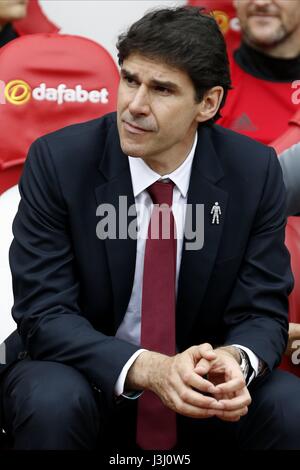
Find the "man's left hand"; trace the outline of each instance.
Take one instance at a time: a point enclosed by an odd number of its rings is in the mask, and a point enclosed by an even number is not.
[[[251,402],[251,397],[247,388],[244,377],[239,365],[238,358],[238,354],[234,348],[230,347],[224,347],[213,350],[217,356],[212,362],[202,358],[194,369],[200,376],[206,375],[209,381],[216,385],[218,391],[214,393],[215,398],[224,405],[224,409],[220,410],[216,409],[214,415],[219,418],[225,421],[237,421],[248,412],[248,407]]]

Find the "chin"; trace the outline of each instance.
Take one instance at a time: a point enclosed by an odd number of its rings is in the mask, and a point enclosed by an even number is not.
[[[15,5],[17,6],[13,7],[8,19],[9,22],[22,19],[26,16],[27,10],[26,5]]]
[[[133,157],[141,157],[143,152],[142,151],[142,150],[138,145],[130,144],[120,141],[121,148],[124,154]]]
[[[264,38],[264,36],[257,38],[252,42],[258,46],[262,47],[266,47],[266,48],[275,46],[277,44],[280,42],[281,38],[279,38],[279,39],[273,36],[269,35],[267,37],[267,34]]]
[[[256,22],[255,26],[250,29],[250,34],[254,40],[258,43],[271,43],[279,34],[280,36],[281,30],[280,25],[278,25],[278,22],[274,23],[268,22],[262,22],[258,24]]]

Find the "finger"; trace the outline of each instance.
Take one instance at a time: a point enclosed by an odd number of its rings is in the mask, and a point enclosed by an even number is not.
[[[206,419],[215,416],[214,411],[214,410],[203,408],[194,407],[190,405],[185,404],[183,407],[177,410],[178,413],[185,416],[198,419]]]
[[[216,400],[218,401],[225,400],[229,400],[236,397],[236,393],[230,393],[226,394],[220,393],[214,393],[213,395]]]
[[[194,406],[199,408],[223,409],[224,407],[223,403],[218,402],[216,399],[210,396],[206,396],[187,387],[183,386],[181,390],[177,393],[182,403]]]
[[[246,387],[245,381],[243,377],[235,377],[226,382],[216,385],[217,393],[222,393],[227,394],[237,392],[241,390],[245,387]]]
[[[234,422],[239,421],[240,418],[248,413],[248,407],[244,407],[234,411],[230,411],[218,410],[219,409],[214,410],[214,416],[217,417],[222,420]],[[212,410],[209,411],[212,412]]]
[[[215,359],[217,356],[211,345],[209,343],[205,343],[198,346],[196,346],[199,355],[203,357],[204,357],[209,360]]]
[[[199,349],[202,355],[205,351],[213,351],[213,348],[211,344],[209,343],[203,343],[197,346]]]
[[[183,402],[178,396],[174,399],[172,409],[178,413],[184,416],[200,419],[209,418],[214,416],[217,410],[214,410],[210,408],[203,408]]]
[[[206,375],[209,371],[212,365],[211,361],[206,360],[208,359],[202,358],[195,367],[194,371],[198,374],[202,375]]]
[[[241,409],[245,407],[248,407],[251,403],[251,398],[249,394],[250,393],[244,393],[242,394],[237,396],[231,399],[222,399],[218,402],[224,404],[224,411],[233,411]]]
[[[198,392],[212,394],[218,392],[217,387],[208,380],[194,372],[195,371],[192,371],[187,374],[183,374],[182,377],[182,381],[187,387],[196,389]]]

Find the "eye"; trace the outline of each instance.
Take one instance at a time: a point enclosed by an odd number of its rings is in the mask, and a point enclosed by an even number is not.
[[[132,77],[128,76],[123,76],[123,80],[125,81],[128,86],[135,86],[137,83]]]
[[[162,86],[155,86],[154,88],[156,92],[157,92],[162,95],[165,95],[166,96],[171,94],[172,92],[169,88]]]

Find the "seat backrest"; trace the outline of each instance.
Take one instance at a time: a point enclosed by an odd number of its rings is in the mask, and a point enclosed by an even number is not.
[[[300,217],[289,217],[286,229],[286,237],[285,242],[291,256],[291,265],[294,277],[294,289],[289,297],[289,321],[295,323],[300,323]],[[281,364],[281,368],[291,372],[300,377],[300,369],[299,365],[293,365],[289,357],[284,357]]]
[[[287,222],[285,243],[291,255],[291,264],[295,282],[293,290],[289,297],[289,321],[295,323],[300,323],[300,217],[289,217]],[[288,130],[271,144],[276,150],[279,155],[281,153],[286,149],[299,142],[300,142],[300,110],[298,110],[290,120]],[[300,377],[300,367],[291,363],[290,359],[284,356],[281,366],[284,369],[294,373]]]
[[[291,264],[293,273],[295,280],[295,288],[289,299],[290,312],[289,317],[290,321],[293,322],[300,323],[300,217],[289,217],[287,226],[286,231],[286,237],[285,242],[288,247],[291,254]]]
[[[276,139],[276,140],[271,143],[271,146],[274,147],[278,154],[278,155],[288,148],[297,143],[300,142],[300,109],[290,118],[287,131]]]
[[[233,0],[188,0],[188,4],[193,6],[204,7],[207,12],[211,12],[214,16],[219,25],[221,30],[224,35],[226,41],[228,53],[231,54],[231,52],[239,46],[241,38],[240,35],[240,28],[239,21],[236,15],[236,11],[233,5]]]
[[[20,37],[21,36],[26,34],[47,33],[54,33],[59,31],[59,27],[47,18],[42,9],[38,1],[39,0],[29,0],[27,8],[27,14],[25,18],[13,22],[13,27]]]
[[[79,36],[54,34],[43,34],[25,35],[9,43],[0,50],[0,127],[1,131],[0,148],[0,193],[17,183],[24,162],[30,145],[34,140],[42,135],[68,125],[93,119],[116,109],[117,90],[119,79],[119,74],[116,64],[108,52],[96,42]]]

